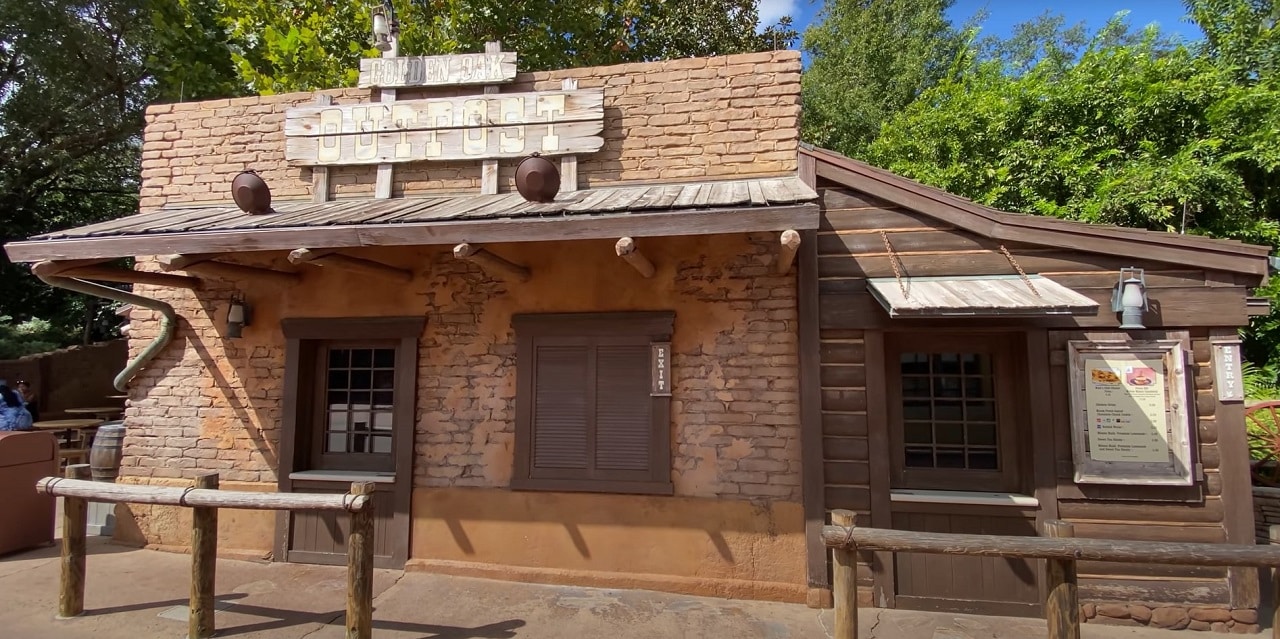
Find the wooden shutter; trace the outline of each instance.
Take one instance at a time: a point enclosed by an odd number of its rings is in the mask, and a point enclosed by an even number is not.
[[[559,318],[582,319],[574,316],[521,316],[518,321],[516,471],[511,482],[514,488],[670,494],[670,396],[651,396],[651,342],[669,340],[671,315],[664,313],[665,323],[653,321],[654,314],[644,314],[647,323],[629,325],[625,320],[630,314],[610,314],[607,318],[622,317],[623,321],[573,323]]]

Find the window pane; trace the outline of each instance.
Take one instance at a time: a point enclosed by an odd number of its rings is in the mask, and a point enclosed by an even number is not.
[[[372,394],[373,404],[375,409],[381,409],[388,410],[393,408],[394,394],[392,391],[374,391]]]
[[[928,420],[932,419],[932,410],[930,401],[903,401],[903,415],[905,420]]]
[[[905,448],[905,467],[929,468],[934,466],[933,459],[933,449],[929,447],[913,447]]]
[[[946,449],[940,448],[936,450],[937,468],[950,468],[961,469],[965,467],[965,460],[963,448],[958,448]]]
[[[982,354],[974,354],[970,353],[962,356],[964,374],[969,375],[991,375],[990,358]]]
[[[393,426],[393,414],[388,412],[376,412],[373,417],[373,428],[376,430],[392,430]]]
[[[371,402],[371,393],[367,391],[351,392],[350,395],[350,401],[353,408],[358,408],[369,409]]]
[[[343,409],[349,404],[349,394],[345,391],[330,391],[328,394],[328,403],[331,409]]]
[[[961,397],[961,377],[934,377],[934,397]]]
[[[964,419],[963,415],[962,402],[958,401],[939,400],[934,403],[935,416],[935,420],[960,422]]]
[[[961,373],[960,359],[960,355],[953,353],[934,354],[933,361],[933,374],[953,375],[957,375]]]
[[[931,389],[930,377],[921,376],[906,376],[902,380],[903,393],[904,397],[929,397]]]
[[[347,439],[347,435],[344,431],[337,433],[329,433],[326,439],[326,452],[337,453],[343,453],[348,452]]]
[[[347,367],[349,363],[350,351],[346,349],[331,349],[329,352],[329,362],[328,366],[331,368],[343,368]]]
[[[969,401],[965,403],[966,420],[973,421],[994,422],[996,418],[995,403],[989,400],[987,401]]]
[[[391,453],[391,444],[392,440],[390,436],[372,436],[372,453],[387,454]]]
[[[368,370],[353,370],[350,376],[351,384],[351,388],[364,390],[372,388],[372,372]]]
[[[395,349],[374,349],[373,361],[374,367],[383,368],[393,368],[395,364]]]
[[[929,372],[929,358],[927,354],[919,353],[905,353],[901,355],[901,373],[905,375],[916,374],[923,374],[927,375]]]
[[[368,412],[356,412],[351,414],[351,421],[350,430],[357,432],[366,432],[372,429],[372,415]]]
[[[394,371],[390,370],[378,370],[373,373],[373,382],[372,387],[376,389],[390,389],[394,388]]]
[[[328,374],[328,387],[331,389],[345,389],[349,387],[349,376],[347,371],[343,370],[331,370]]]
[[[329,415],[328,425],[328,430],[335,431],[344,431],[348,429],[348,413],[344,412],[330,412]]]
[[[933,443],[932,425],[928,423],[912,422],[907,422],[904,428],[904,441],[908,444],[929,444]]]
[[[971,450],[968,454],[968,465],[970,469],[991,470],[998,470],[998,458],[995,450]]]
[[[941,444],[963,445],[965,432],[963,424],[937,424],[935,427],[935,433],[936,443]]]
[[[373,350],[369,349],[358,349],[352,351],[351,364],[352,368],[368,368],[372,366],[373,354]]]
[[[965,396],[971,398],[987,398],[994,397],[994,390],[992,386],[993,381],[991,377],[966,377],[964,382],[965,388]]]
[[[968,442],[971,445],[987,445],[994,446],[996,443],[996,426],[993,422],[992,424],[967,424]]]

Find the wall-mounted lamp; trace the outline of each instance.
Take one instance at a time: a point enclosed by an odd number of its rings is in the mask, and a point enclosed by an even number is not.
[[[1113,311],[1121,314],[1120,329],[1144,329],[1143,316],[1149,305],[1146,293],[1144,270],[1140,268],[1131,267],[1121,269],[1117,286],[1113,293],[1112,307]]]
[[[390,51],[393,47],[392,41],[398,36],[398,26],[390,0],[384,0],[382,6],[374,6],[371,13],[373,29],[373,46],[380,51]]]
[[[227,328],[226,333],[229,338],[238,338],[242,336],[242,332],[244,327],[250,324],[251,318],[251,308],[243,298],[238,295],[232,298],[229,308],[227,318]]]

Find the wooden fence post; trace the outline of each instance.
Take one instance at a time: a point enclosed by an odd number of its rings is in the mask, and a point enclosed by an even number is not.
[[[59,597],[59,618],[68,618],[80,615],[84,609],[84,601],[86,558],[86,536],[87,500],[83,498],[64,497],[62,530],[61,565],[61,589]],[[65,477],[72,479],[89,479],[91,474],[90,466],[86,464],[75,464],[66,466]]]
[[[1280,632],[1274,629],[1280,628],[1277,624],[1280,624],[1280,566],[1271,566],[1272,584],[1273,608],[1273,619],[1272,624],[1273,632]],[[1269,528],[1269,540],[1272,545],[1280,544],[1280,525],[1271,525]]]
[[[1078,598],[1076,562],[1070,559],[1046,559],[1046,591],[1045,615],[1047,623],[1049,639],[1080,639],[1080,610]],[[1051,538],[1069,538],[1074,536],[1072,524],[1058,520],[1051,520],[1044,523],[1044,536]]]
[[[346,639],[372,639],[372,601],[374,526],[375,510],[372,499],[376,484],[370,482],[354,482],[350,489],[350,495],[367,495],[371,497],[364,509],[351,513],[350,528],[348,543],[348,583],[346,625]]]
[[[851,541],[846,547],[833,547],[833,590],[835,621],[834,639],[857,639],[858,633],[856,556],[856,544]],[[831,515],[833,525],[850,528],[855,526],[855,513],[847,510],[834,510]]]
[[[191,547],[192,567],[188,623],[188,639],[205,639],[213,636],[215,629],[215,587],[217,540],[217,507],[193,507]],[[194,489],[217,489],[219,485],[218,473],[208,473],[195,476]]]

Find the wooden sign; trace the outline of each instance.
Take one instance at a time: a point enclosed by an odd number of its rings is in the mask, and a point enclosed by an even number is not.
[[[603,89],[504,94],[321,107],[309,106],[287,110],[285,123],[286,159],[297,166],[374,164],[428,160],[472,160],[523,157],[537,151],[545,156],[591,153],[603,147]]]
[[[662,343],[651,343],[651,396],[671,396],[671,343]]]
[[[1239,342],[1214,342],[1212,346],[1215,377],[1215,387],[1217,391],[1219,401],[1228,402],[1242,402],[1244,398],[1243,381],[1241,375],[1241,355]]]
[[[497,53],[381,58],[365,58],[361,60],[358,86],[362,88],[397,88],[410,87],[505,83],[514,79],[517,68],[517,55],[514,51]]]
[[[1183,348],[1179,341],[1159,340],[1146,342],[1069,342],[1072,381],[1071,400],[1075,482],[1080,483],[1155,485],[1192,485],[1190,426]]]

